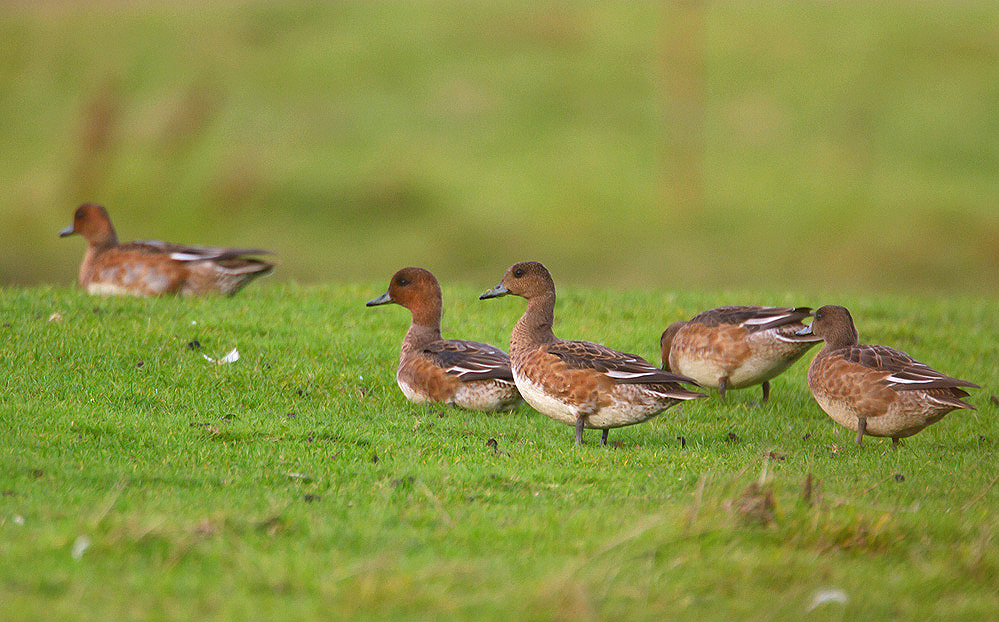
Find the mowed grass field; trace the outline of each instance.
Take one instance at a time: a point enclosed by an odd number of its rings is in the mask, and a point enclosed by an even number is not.
[[[656,360],[659,333],[670,322],[725,303],[844,304],[853,310],[863,341],[891,344],[948,373],[981,383],[970,399],[979,410],[954,413],[891,451],[890,441],[868,438],[862,448],[818,409],[804,385],[807,358],[775,381],[770,405],[758,409],[759,389],[732,392],[724,405],[716,396],[667,411],[649,423],[611,431],[609,448],[600,448],[594,431],[576,448],[572,430],[525,407],[504,416],[408,404],[394,384],[394,369],[409,315],[399,307],[364,308],[363,302],[384,292],[386,280],[310,288],[265,281],[230,299],[101,299],[68,288],[8,288],[0,292],[0,418],[4,432],[0,460],[0,603],[8,620],[213,619],[526,620],[669,619],[989,619],[999,608],[999,469],[995,366],[999,320],[989,299],[644,290],[617,291],[563,287],[556,312],[556,335],[597,341]],[[501,274],[477,287],[445,285],[445,334],[503,344],[524,306],[521,299],[476,300]],[[240,360],[226,365],[209,362],[234,348]]]

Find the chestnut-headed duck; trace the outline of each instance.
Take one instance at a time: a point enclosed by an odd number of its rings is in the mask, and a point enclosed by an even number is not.
[[[416,267],[406,267],[395,273],[386,292],[379,297],[366,303],[368,307],[392,303],[401,305],[411,312],[412,322],[402,344],[396,380],[404,395],[413,403],[434,402],[454,405],[465,409],[487,411],[508,411],[519,405],[521,398],[512,376],[509,356],[499,348],[485,343],[442,338],[440,326],[442,315],[442,294],[438,281],[430,271]]]
[[[811,309],[804,307],[726,306],[702,312],[688,321],[674,323],[663,332],[660,343],[663,368],[692,378],[702,385],[716,388],[724,401],[726,391],[762,384],[762,403],[766,403],[770,393],[770,380],[786,370],[821,339],[814,336],[800,336],[795,333],[805,327],[800,321],[811,315]]]
[[[828,305],[818,309],[811,324],[798,332],[803,335],[814,334],[826,342],[810,364],[808,375],[809,387],[818,404],[834,421],[856,433],[855,442],[860,445],[864,436],[891,437],[895,449],[901,438],[913,435],[957,409],[975,409],[961,399],[970,395],[960,387],[980,388],[977,384],[947,376],[914,359],[905,353],[883,345],[861,345],[851,314],[842,306]]]
[[[79,233],[89,243],[79,270],[78,283],[91,294],[147,296],[166,294],[191,295],[214,294],[232,295],[254,279],[272,272],[273,264],[245,256],[270,253],[260,249],[220,248],[178,245],[157,241],[138,241],[121,244],[105,208],[96,204],[82,204],[75,212],[73,224],[60,232],[60,238]]]
[[[644,422],[676,403],[707,396],[684,388],[679,383],[697,384],[693,380],[658,368],[637,355],[620,352],[593,342],[561,340],[553,334],[556,289],[549,271],[539,262],[520,262],[508,269],[501,283],[479,296],[484,299],[513,294],[527,299],[527,309],[513,329],[510,344],[513,377],[525,400],[538,411],[557,421],[576,427],[576,444],[582,444],[583,428],[602,429],[601,445],[606,445],[609,429]]]

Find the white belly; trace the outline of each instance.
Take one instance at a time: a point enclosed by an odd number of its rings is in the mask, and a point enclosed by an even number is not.
[[[403,380],[397,375],[397,383],[406,398],[410,401],[417,404],[429,401],[429,398],[424,394],[417,391]]]
[[[730,368],[723,366],[718,360],[708,357],[682,357],[676,363],[676,372],[694,379],[701,385],[717,389],[721,378],[728,375],[728,389],[739,389],[755,385],[771,379],[786,370],[795,361],[777,358],[764,354],[754,352],[738,366]]]
[[[814,398],[824,412],[838,424],[854,432],[858,429],[858,418],[856,412],[846,404],[838,400],[833,400],[824,395],[817,395],[813,393]],[[877,419],[868,419],[868,425],[869,425]]]
[[[444,403],[452,404],[465,409],[483,411],[505,411],[514,409],[520,404],[520,398],[515,385],[507,381],[493,380],[483,380],[464,383],[460,386],[453,396]],[[406,398],[413,403],[420,404],[433,401],[427,394],[415,388],[402,379],[401,375],[397,373],[397,383]]]
[[[455,393],[452,399],[453,404],[465,409],[484,411],[504,411],[514,409],[520,402],[520,396],[514,384],[507,381],[493,380],[480,380],[463,383]]]
[[[518,388],[525,401],[541,413],[564,424],[575,426],[579,416],[584,415],[584,428],[603,429],[621,427],[644,422],[679,401],[654,394],[640,385],[632,384],[615,384],[606,405],[592,408],[588,405],[573,404],[562,400],[546,392],[542,386],[514,369],[513,374]]]
[[[513,374],[517,387],[525,401],[539,412],[557,421],[570,425],[575,425],[578,417],[579,408],[561,401],[545,392],[543,388],[533,382],[525,376],[519,374],[514,369]]]
[[[107,295],[111,296],[132,295],[138,295],[129,289],[109,282],[92,282],[87,285],[87,292],[93,295]]]
[[[908,437],[941,419],[954,408],[935,406],[924,399],[916,390],[912,392],[901,392],[897,399],[893,401],[884,413],[866,417],[865,434],[878,437]],[[818,404],[834,421],[852,431],[856,432],[858,425],[857,411],[844,401],[830,399],[824,395],[813,394]]]
[[[682,357],[676,361],[675,372],[693,379],[697,381],[701,385],[717,389],[719,384],[720,379],[728,374],[728,370],[724,368],[713,359],[708,357]]]

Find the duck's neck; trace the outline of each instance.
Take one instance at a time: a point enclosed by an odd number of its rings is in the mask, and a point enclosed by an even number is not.
[[[827,342],[829,341],[823,343],[823,347],[819,351],[817,355],[826,355],[835,351],[855,345],[857,345],[856,342],[852,343],[844,342]]]
[[[118,246],[119,242],[116,231],[111,223],[107,222],[105,227],[100,228],[99,230],[86,236],[90,248],[95,248],[98,250],[102,250],[113,247]]]
[[[819,354],[831,352],[840,349],[858,345],[859,343],[859,334],[852,324],[829,334],[825,335],[823,347]]]
[[[556,341],[553,329],[555,298],[556,293],[552,292],[530,298],[525,312],[518,321],[513,330],[510,343],[511,355],[517,352],[543,344]]]
[[[87,284],[91,279],[95,269],[97,258],[108,248],[92,245],[88,245],[81,263],[78,275],[78,281],[81,286],[86,288]]]
[[[428,344],[442,339],[440,327],[441,317],[441,309],[435,309],[420,308],[412,310],[413,320],[409,329],[403,341],[401,355],[404,356],[410,352],[419,351]]]
[[[105,238],[102,242],[101,246],[106,247],[114,247],[119,245],[118,237],[115,230],[112,225],[109,224],[109,228],[107,234]]]

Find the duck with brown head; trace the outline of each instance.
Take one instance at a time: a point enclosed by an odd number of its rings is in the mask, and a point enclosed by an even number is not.
[[[443,339],[441,333],[442,295],[439,283],[432,273],[422,268],[408,267],[394,273],[387,292],[365,304],[369,307],[393,303],[401,305],[411,312],[412,322],[402,344],[396,380],[406,398],[415,403],[436,402],[453,405],[470,410],[503,411],[514,409],[521,400],[512,376],[508,354],[489,344],[463,340]]]
[[[916,360],[904,352],[882,345],[862,345],[850,312],[842,306],[828,305],[818,309],[810,326],[798,331],[800,335],[814,335],[826,342],[809,366],[808,383],[812,394],[820,406],[834,421],[856,433],[855,443],[861,444],[864,435],[892,438],[894,449],[902,438],[915,434],[957,409],[975,409],[961,399],[970,395],[962,388],[980,388],[977,384],[947,376]]]
[[[553,332],[556,291],[550,272],[539,262],[522,262],[510,266],[500,284],[481,295],[481,300],[513,294],[527,299],[527,309],[512,330],[510,349],[513,377],[524,398],[532,407],[555,420],[576,427],[576,444],[582,444],[583,429],[602,429],[601,445],[606,445],[609,429],[644,422],[671,406],[685,400],[707,397],[701,393],[685,389],[680,383],[697,384],[693,380],[658,368],[637,355],[620,352],[594,342],[561,340]]]
[[[273,264],[245,256],[267,254],[266,250],[175,245],[158,241],[139,241],[121,244],[105,208],[88,202],[75,210],[73,224],[60,232],[60,237],[78,234],[87,240],[88,246],[79,270],[78,283],[91,294],[147,296],[165,294],[193,295],[210,294],[232,295],[254,279],[272,272]]]

